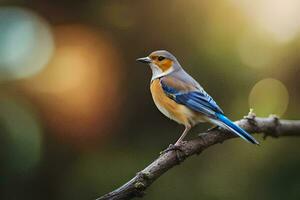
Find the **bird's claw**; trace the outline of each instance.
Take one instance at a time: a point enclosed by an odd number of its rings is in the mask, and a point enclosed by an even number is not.
[[[183,150],[182,150],[180,145],[178,145],[170,144],[168,148],[163,151],[162,150],[162,154],[164,154],[170,151],[178,151],[183,152]]]
[[[185,154],[183,148],[182,150],[181,145],[171,144],[170,143],[169,147],[161,152],[159,153],[162,155],[170,151],[175,151],[176,155],[177,158],[179,162],[183,161],[184,160],[184,156],[183,155]]]

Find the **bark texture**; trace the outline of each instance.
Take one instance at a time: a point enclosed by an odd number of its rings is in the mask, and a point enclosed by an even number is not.
[[[238,137],[223,129],[215,128],[201,134],[196,138],[189,141],[184,141],[181,146],[182,151],[170,151],[161,155],[144,169],[136,174],[133,178],[123,185],[115,190],[106,194],[101,197],[97,198],[97,200],[122,200],[131,199],[135,197],[141,197],[144,195],[144,191],[158,178],[173,167],[179,164],[189,157],[195,154],[200,154],[202,151],[215,144],[224,142],[226,140],[231,138]],[[256,117],[255,114],[250,112],[247,116],[235,123],[250,133],[259,133],[264,134],[264,139],[268,136],[275,137],[296,136],[300,136],[300,120],[282,120],[275,116],[271,116],[267,118]]]

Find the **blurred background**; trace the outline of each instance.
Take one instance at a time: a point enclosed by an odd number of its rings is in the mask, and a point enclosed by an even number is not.
[[[226,0],[222,1],[174,0],[161,1],[115,0],[58,1],[42,0],[0,0],[0,200],[25,199],[65,200],[83,199],[93,199],[116,188],[133,176],[158,156],[159,152],[175,141],[181,134],[183,127],[167,119],[156,108],[152,100],[149,89],[151,74],[149,67],[134,62],[136,58],[144,56],[155,50],[166,49],[173,53],[188,72],[192,74],[214,98],[232,120],[237,120],[247,114],[251,107],[258,116],[278,115],[283,118],[299,119],[300,102],[300,0]],[[262,135],[256,135],[261,144],[259,148],[249,145],[240,139],[234,139],[208,149],[200,156],[189,159],[160,178],[147,192],[144,200],[161,199],[245,199],[300,199],[300,151],[298,138],[262,139]],[[188,138],[194,138],[198,133],[207,129],[210,125],[201,125],[192,130]]]

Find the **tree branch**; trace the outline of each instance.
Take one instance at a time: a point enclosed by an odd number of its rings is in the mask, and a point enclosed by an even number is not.
[[[121,200],[130,199],[136,197],[140,197],[144,195],[144,192],[153,182],[167,171],[176,165],[180,164],[185,159],[195,154],[199,154],[207,148],[215,144],[220,143],[228,139],[236,137],[236,136],[223,129],[214,128],[204,133],[199,134],[197,138],[192,140],[183,142],[181,148],[183,153],[171,151],[161,155],[149,165],[125,184],[113,191],[97,199],[98,200]],[[274,137],[293,136],[300,136],[300,120],[280,120],[277,116],[272,116],[265,118],[256,117],[254,113],[250,112],[244,119],[235,122],[249,133],[263,133],[265,138],[268,136]]]

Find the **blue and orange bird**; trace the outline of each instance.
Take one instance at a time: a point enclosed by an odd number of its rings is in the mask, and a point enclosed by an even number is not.
[[[228,130],[244,139],[248,142],[255,144],[259,144],[256,139],[225,116],[222,110],[208,93],[206,93],[199,83],[190,76],[181,66],[174,55],[164,50],[159,50],[151,53],[149,56],[137,59],[137,61],[148,64],[152,71],[152,75],[150,88],[153,99],[156,106],[164,115],[180,124],[184,125],[185,129],[175,144],[175,146],[179,147],[181,142],[192,127],[201,122],[208,122]]]

